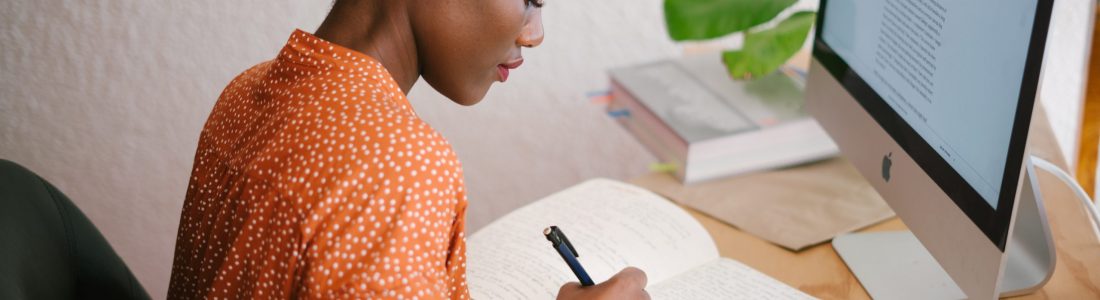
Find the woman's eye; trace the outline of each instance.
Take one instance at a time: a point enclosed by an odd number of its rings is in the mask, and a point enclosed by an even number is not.
[[[530,7],[532,6],[537,7],[542,7],[544,4],[543,0],[524,0],[527,6]]]

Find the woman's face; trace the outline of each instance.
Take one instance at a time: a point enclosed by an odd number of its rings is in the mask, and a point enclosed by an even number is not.
[[[416,42],[421,76],[435,89],[453,101],[462,105],[474,105],[482,99],[494,81],[505,82],[511,69],[515,69],[522,62],[521,47],[537,47],[543,40],[541,16],[542,0],[411,0],[409,4],[412,27]]]

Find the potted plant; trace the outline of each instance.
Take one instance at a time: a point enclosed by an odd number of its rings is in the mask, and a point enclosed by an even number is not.
[[[769,23],[798,1],[796,0],[664,0],[665,19],[670,37],[676,41],[697,41],[714,39],[740,32],[744,33],[743,46],[739,49],[723,51],[722,59],[732,77],[736,79],[745,79],[762,76],[775,71],[800,50],[815,21],[816,15],[815,11],[797,11],[773,26],[761,26]]]

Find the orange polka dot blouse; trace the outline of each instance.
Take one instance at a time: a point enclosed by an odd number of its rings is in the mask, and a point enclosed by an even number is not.
[[[380,63],[366,55],[330,43],[298,29],[275,59],[256,66],[236,77],[221,94],[202,131],[179,225],[168,299],[298,298],[303,299],[389,298],[422,299],[468,299],[465,275],[465,211],[467,206],[461,166],[447,141],[418,117],[397,84]]]

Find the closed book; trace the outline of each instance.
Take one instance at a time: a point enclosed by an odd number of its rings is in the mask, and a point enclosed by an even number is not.
[[[803,110],[803,88],[800,81],[781,72],[748,80],[735,80],[730,78],[718,53],[666,60],[611,70],[611,101],[607,109],[618,117],[619,122],[664,163],[674,166],[676,176],[686,184],[751,172],[800,164],[835,156],[839,150],[820,125]]]

